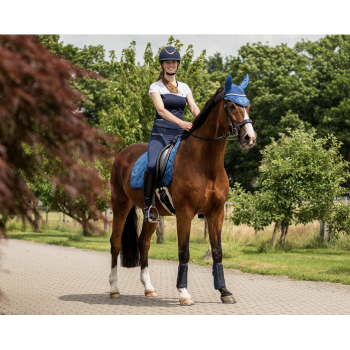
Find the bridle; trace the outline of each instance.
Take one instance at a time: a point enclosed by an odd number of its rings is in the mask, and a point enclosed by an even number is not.
[[[230,130],[228,134],[223,134],[223,136],[215,138],[206,138],[195,135],[190,131],[189,131],[191,135],[197,138],[203,139],[206,140],[216,140],[220,139],[224,140],[227,137],[232,135],[236,137],[235,139],[227,139],[230,141],[237,141],[240,129],[245,124],[249,123],[253,124],[251,119],[244,119],[242,122],[235,124],[232,123],[230,117],[226,101],[224,98],[224,110],[225,110],[229,125]],[[229,94],[232,95],[237,95],[235,94]],[[233,132],[236,131],[236,133]]]

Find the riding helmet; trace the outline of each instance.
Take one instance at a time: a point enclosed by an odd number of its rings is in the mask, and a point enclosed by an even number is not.
[[[181,61],[181,57],[179,51],[175,48],[170,46],[168,47],[163,48],[159,55],[159,62],[170,60]]]

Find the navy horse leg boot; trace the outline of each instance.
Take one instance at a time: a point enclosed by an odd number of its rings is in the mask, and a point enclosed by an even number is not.
[[[145,204],[143,212],[144,214],[144,222],[158,222],[158,220],[154,213],[153,213],[151,209],[152,207],[152,202],[154,194],[155,188],[155,176],[153,176],[149,173],[147,169],[146,168],[144,175],[143,188],[144,200]]]

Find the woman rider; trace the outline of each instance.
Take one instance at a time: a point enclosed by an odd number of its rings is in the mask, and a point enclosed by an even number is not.
[[[163,148],[171,142],[175,136],[182,134],[183,130],[189,131],[192,127],[192,123],[183,121],[183,111],[187,102],[190,110],[194,117],[198,115],[200,111],[193,98],[192,93],[187,84],[175,80],[175,75],[181,60],[180,54],[176,48],[170,46],[165,48],[160,52],[159,59],[162,69],[158,77],[158,81],[154,83],[150,86],[149,93],[156,109],[156,115],[155,120],[148,144],[148,165],[145,171],[143,186],[145,206],[144,209],[144,222],[155,222],[157,218],[150,209],[152,205],[152,200],[156,185],[155,181],[156,177],[155,170],[158,157]]]

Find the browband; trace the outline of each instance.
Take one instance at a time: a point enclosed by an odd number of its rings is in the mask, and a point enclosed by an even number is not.
[[[229,95],[239,96],[242,97],[246,97],[246,96],[244,93],[243,95],[241,94],[229,93],[225,95],[224,98]]]

